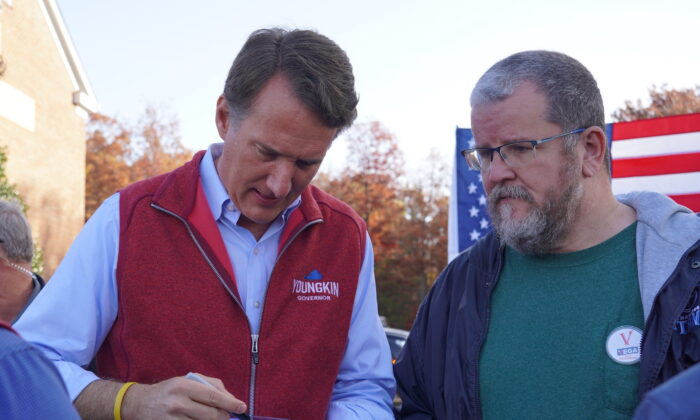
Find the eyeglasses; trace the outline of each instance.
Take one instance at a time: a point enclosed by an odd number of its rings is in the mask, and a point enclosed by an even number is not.
[[[474,148],[462,150],[461,152],[470,168],[476,170],[483,170],[488,169],[493,159],[494,152],[498,153],[503,161],[510,167],[515,168],[524,166],[535,160],[536,156],[536,146],[568,135],[575,134],[585,131],[585,128],[580,128],[575,130],[538,140],[526,140],[511,142],[495,148]]]
[[[10,268],[23,273],[27,275],[31,278],[35,277],[34,276],[33,273],[29,270],[21,266],[10,261],[6,258],[4,257],[0,257],[0,263],[4,263],[5,264]]]

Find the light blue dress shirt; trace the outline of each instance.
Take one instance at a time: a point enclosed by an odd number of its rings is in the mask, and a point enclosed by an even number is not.
[[[26,340],[38,346],[58,369],[73,400],[89,383],[100,378],[83,368],[90,363],[114,323],[118,311],[117,290],[115,276],[119,245],[119,195],[115,194],[106,200],[85,225],[47,285],[14,326]],[[377,314],[376,288],[373,270],[373,250],[368,236],[363,264],[360,272],[346,349],[333,391],[327,419],[393,419],[391,408],[395,387],[388,343]],[[247,229],[236,225],[241,213],[230,199],[215,169],[214,159],[221,154],[222,144],[213,144],[207,151],[200,166],[200,173],[205,194],[232,263],[241,300],[254,333],[259,330],[266,289],[276,258],[280,236],[289,215],[299,206],[300,198],[291,204],[271,225],[258,242]]]

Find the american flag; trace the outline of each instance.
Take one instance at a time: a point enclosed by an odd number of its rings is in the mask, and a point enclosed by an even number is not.
[[[450,261],[460,252],[473,244],[491,230],[491,221],[487,213],[487,203],[480,172],[472,170],[468,167],[460,151],[474,146],[474,140],[470,129],[456,128],[456,147],[449,213],[448,242],[448,257]]]
[[[626,122],[607,124],[606,129],[611,145],[613,182],[613,193],[618,194],[638,190],[650,190],[666,194],[677,202],[696,212],[700,212],[700,113]],[[457,128],[454,166],[449,214],[448,257],[450,261],[491,229],[491,223],[486,210],[486,199],[479,172],[470,170],[459,151],[474,146],[471,129]]]
[[[666,194],[680,204],[685,206],[696,212],[700,212],[700,113],[609,124],[608,135],[612,140],[612,154],[613,192],[617,194],[638,190],[647,190],[660,192]]]

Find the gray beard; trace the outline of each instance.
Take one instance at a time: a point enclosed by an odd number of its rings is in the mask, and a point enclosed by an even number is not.
[[[490,192],[488,199],[488,210],[497,234],[501,242],[508,245],[523,254],[541,255],[551,253],[566,236],[579,208],[583,191],[580,180],[573,175],[574,170],[569,165],[569,170],[564,170],[562,179],[567,179],[571,180],[562,193],[558,194],[556,190],[549,190],[542,206],[537,206],[529,192],[523,186],[507,185],[498,185]],[[497,205],[501,198],[515,198],[524,200],[533,206],[526,218],[520,222],[512,219],[512,207],[508,204]]]

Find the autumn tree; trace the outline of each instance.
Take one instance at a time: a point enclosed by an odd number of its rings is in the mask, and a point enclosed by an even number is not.
[[[415,286],[409,300],[412,304],[413,313],[444,266],[447,261],[447,231],[449,198],[448,191],[449,171],[447,166],[437,151],[432,150],[417,176],[413,178],[400,194],[404,203],[405,213],[401,221],[401,241],[400,248],[405,256],[402,277],[409,279],[410,283]]]
[[[90,217],[101,203],[109,196],[130,183],[131,178],[130,169],[131,133],[120,121],[102,114],[92,113],[87,125],[86,164],[86,175],[85,214],[86,219]]]
[[[445,165],[438,162],[439,158],[435,154],[427,160],[426,169],[408,181],[404,175],[404,162],[396,136],[378,121],[355,125],[348,134],[348,159],[340,175],[336,177],[321,173],[316,182],[322,188],[351,205],[366,222],[373,243],[375,258],[375,271],[380,312],[387,317],[390,325],[409,329],[419,303],[446,260],[447,203]]]
[[[400,187],[397,194],[403,210],[402,214],[396,215],[395,226],[397,241],[396,251],[381,257],[383,264],[393,268],[388,273],[391,277],[386,281],[378,282],[380,308],[393,326],[408,329],[415,317],[418,306],[446,262],[447,246],[447,217],[448,213],[447,176],[447,168],[437,153],[433,151],[428,157],[421,168]]]
[[[173,119],[168,120],[152,107],[147,107],[143,116],[133,131],[132,139],[134,143],[135,159],[132,165],[132,181],[149,178],[169,171],[178,167],[191,158],[192,152],[183,146],[180,139],[178,122]]]
[[[392,231],[393,215],[403,212],[397,194],[398,180],[402,175],[404,161],[395,136],[378,121],[359,123],[354,125],[347,134],[348,158],[340,177],[334,178],[321,177],[316,182],[319,186],[352,206],[365,221],[375,246],[382,252],[386,252],[397,243]]]
[[[149,106],[145,110],[143,116],[133,125],[112,117],[96,113],[92,114],[87,125],[86,182],[86,218],[90,217],[101,203],[108,197],[131,183],[169,171],[181,165],[191,157],[192,153],[183,146],[180,139],[177,121],[163,116],[154,108]]]
[[[320,177],[316,182],[320,187],[352,206],[365,221],[372,241],[375,255],[375,274],[379,296],[380,311],[391,319],[391,314],[387,313],[383,297],[388,295],[381,291],[397,281],[396,268],[393,264],[398,253],[398,220],[402,217],[404,210],[398,195],[399,187],[398,181],[403,173],[403,157],[396,138],[388,129],[379,122],[356,123],[346,135],[348,147],[348,158],[345,166],[338,177]]]
[[[694,88],[680,89],[668,89],[664,84],[660,87],[653,86],[649,90],[649,103],[645,105],[639,98],[634,102],[627,100],[623,106],[613,112],[612,116],[615,121],[628,121],[677,115],[700,112],[700,85]]]

